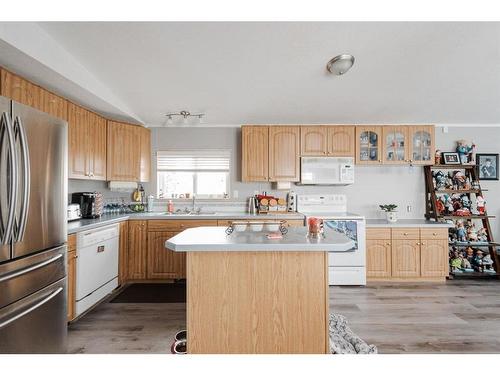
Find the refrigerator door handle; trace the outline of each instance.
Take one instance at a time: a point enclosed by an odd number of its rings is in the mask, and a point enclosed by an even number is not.
[[[3,234],[0,242],[3,246],[9,244],[12,236],[12,230],[15,220],[15,206],[17,198],[17,154],[15,148],[15,139],[13,129],[12,129],[10,116],[7,112],[3,112],[0,123],[0,132],[2,127],[5,127],[5,129],[9,146],[9,153],[7,158],[8,162],[8,168],[9,180],[7,189],[8,203],[9,207],[8,208],[7,222],[4,228],[2,223]]]
[[[16,217],[15,241],[20,242],[23,240],[25,232],[27,219],[27,215],[29,207],[30,191],[30,165],[28,144],[25,130],[20,117],[16,116],[14,123],[14,131],[15,141],[19,140],[20,152],[22,163],[21,167],[22,173],[17,177],[23,179],[22,184],[22,194],[20,211],[18,221]]]
[[[2,277],[0,277],[0,283],[18,277],[36,270],[54,262],[63,257],[63,254],[58,254],[58,255],[54,257],[36,264],[34,265],[6,275]]]
[[[46,295],[40,299],[30,306],[19,313],[3,321],[0,321],[0,329],[10,324],[28,314],[42,306],[51,300],[59,294],[63,289],[63,287],[59,287],[53,292],[48,295]]]

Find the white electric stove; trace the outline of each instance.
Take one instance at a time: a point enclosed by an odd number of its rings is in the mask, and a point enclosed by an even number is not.
[[[306,216],[306,221],[308,217],[316,217],[324,219],[324,229],[326,234],[329,231],[336,231],[344,234],[355,242],[356,246],[354,251],[342,253],[329,253],[329,285],[366,285],[366,227],[365,218],[361,215],[347,212],[347,199],[345,195],[337,194],[330,194],[328,195],[298,195],[297,200],[297,210]]]

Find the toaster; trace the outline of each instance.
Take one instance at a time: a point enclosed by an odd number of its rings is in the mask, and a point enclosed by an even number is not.
[[[82,217],[79,204],[69,204],[67,207],[67,221],[79,220]]]
[[[79,205],[82,218],[98,218],[102,215],[103,209],[103,197],[102,193],[98,192],[79,192],[77,193],[73,193],[71,203]]]

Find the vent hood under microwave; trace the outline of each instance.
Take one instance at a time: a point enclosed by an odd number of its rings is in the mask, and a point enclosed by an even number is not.
[[[301,177],[300,184],[305,185],[346,185],[354,183],[354,158],[350,157],[301,157]]]

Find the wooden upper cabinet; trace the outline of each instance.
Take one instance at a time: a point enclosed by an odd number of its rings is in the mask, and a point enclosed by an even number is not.
[[[356,164],[381,164],[382,162],[382,130],[380,126],[356,126]]]
[[[89,168],[89,140],[88,111],[72,103],[68,103],[68,163],[69,173],[67,177],[77,179],[85,179],[89,178],[90,171]]]
[[[66,120],[68,119],[68,102],[63,98],[48,91],[41,89],[43,101],[43,111],[53,116]]]
[[[326,156],[328,151],[328,130],[326,126],[300,126],[300,140],[301,156]]]
[[[107,131],[106,120],[102,117],[92,112],[88,112],[88,157],[90,176],[91,179],[98,180],[106,180],[106,167]]]
[[[269,126],[269,181],[300,181],[300,128],[296,126]]]
[[[111,181],[139,181],[140,177],[140,139],[139,130],[137,126],[112,121],[108,121],[107,130],[107,178]]]
[[[1,73],[1,95],[10,98],[15,101],[32,107],[42,111],[44,110],[44,101],[42,95],[42,89],[38,86],[2,68]]]
[[[409,151],[408,140],[409,126],[382,126],[382,146],[383,164],[406,164],[409,160]]]
[[[328,126],[328,148],[327,153],[329,156],[342,157],[355,157],[355,126],[345,126]]]
[[[143,127],[138,127],[140,135],[140,166],[139,181],[143,182],[147,182],[150,180],[151,168],[151,130]]]
[[[242,134],[242,182],[261,181],[269,181],[269,126],[242,126],[241,130]]]
[[[435,127],[432,125],[425,125],[421,126],[409,126],[409,154],[408,158],[412,164],[430,165],[434,165],[435,145]]]
[[[147,221],[143,220],[130,220],[129,224],[127,256],[128,264],[127,276],[129,280],[137,280],[146,279],[147,273],[147,266],[146,262],[147,256]]]
[[[69,178],[78,179],[83,179],[106,180],[106,120],[100,116],[72,103],[68,103],[68,156]]]

